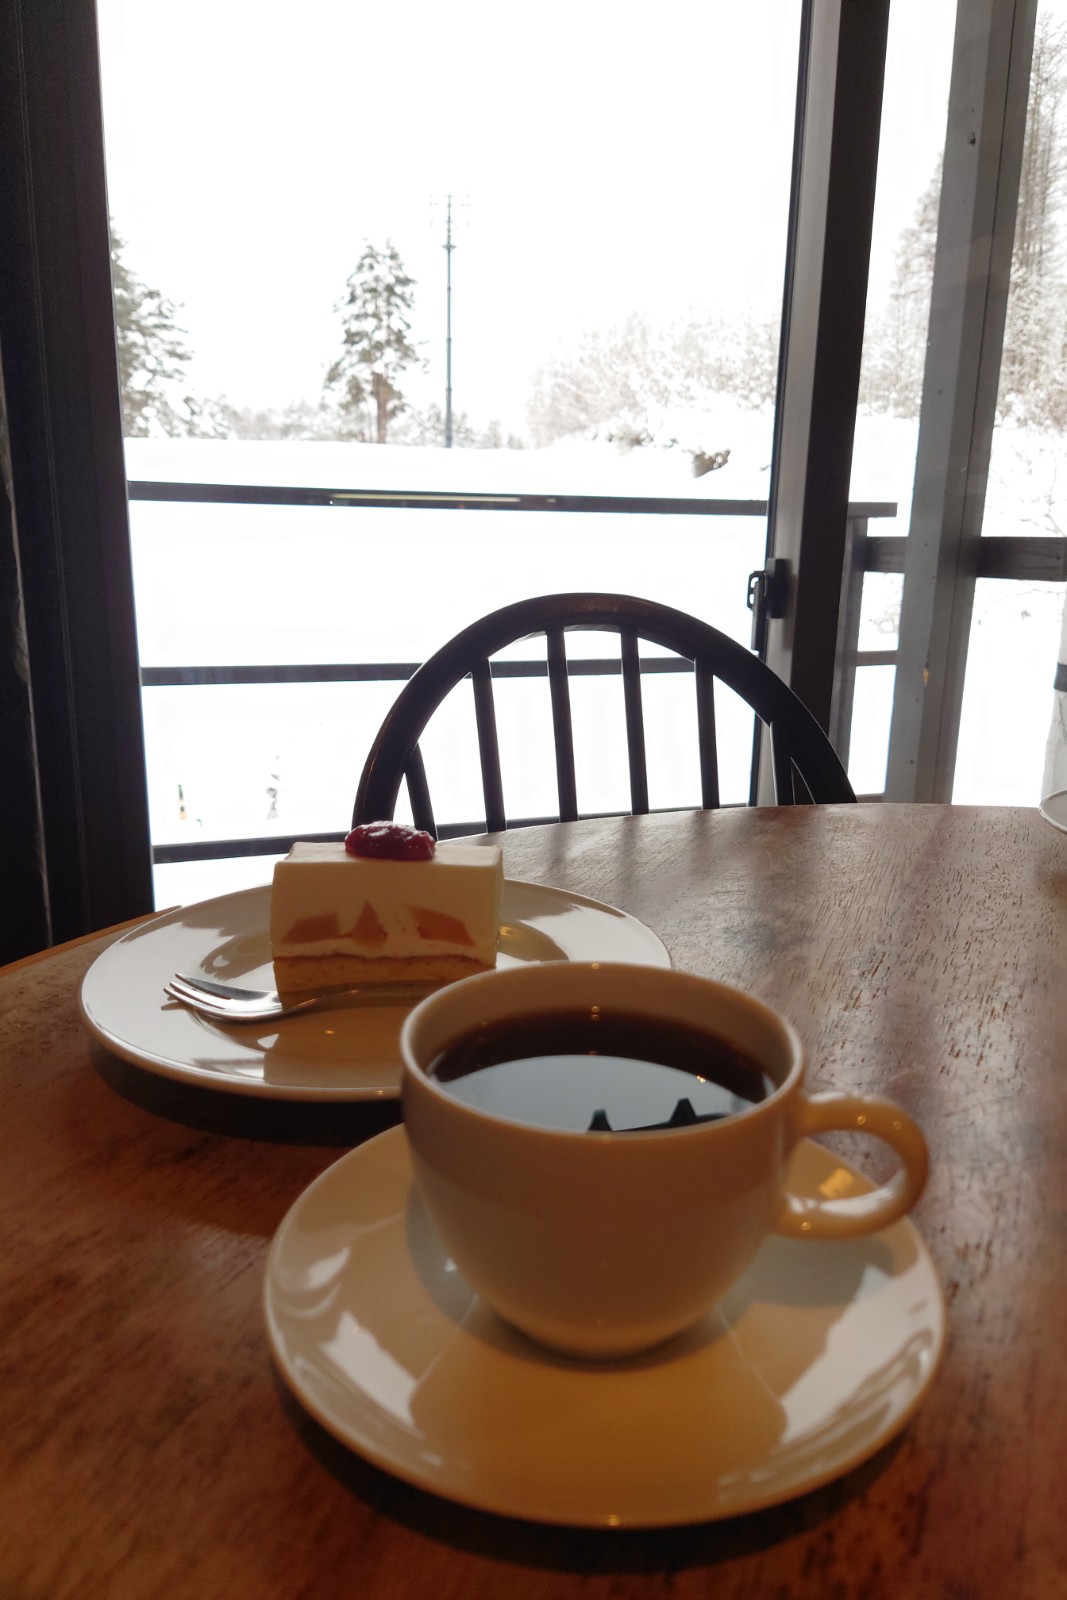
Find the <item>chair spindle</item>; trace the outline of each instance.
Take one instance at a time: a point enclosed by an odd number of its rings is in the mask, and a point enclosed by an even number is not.
[[[634,630],[624,630],[621,634],[621,654],[632,813],[636,815],[647,814],[649,810],[646,753],[643,714],[641,676],[638,637]]]
[[[424,830],[436,840],[437,832],[425,768],[420,746],[416,744],[409,758],[404,772],[410,806],[415,827]]]
[[[769,726],[773,780],[777,804],[790,805],[796,803],[796,798],[791,748],[786,731],[779,721],[772,721]]]
[[[720,804],[720,798],[714,694],[714,672],[708,660],[698,657],[695,662],[695,684],[697,715],[698,747],[701,790],[701,804],[703,809],[717,809]]]
[[[578,819],[573,737],[566,652],[563,628],[550,628],[546,634],[548,672],[550,688],[554,736],[560,821],[574,821]]]
[[[710,809],[722,805],[716,726],[715,683],[722,683],[751,710],[760,744],[767,729],[775,804],[856,803],[853,787],[824,730],[784,681],[737,641],[694,616],[640,597],[594,592],[539,595],[504,606],[464,628],[423,663],[403,687],[375,737],[361,774],[353,811],[353,824],[391,818],[405,776],[416,822],[434,832],[434,822],[417,743],[438,706],[468,677],[472,678],[487,829],[499,833],[507,828],[492,681],[516,664],[491,664],[499,652],[522,640],[545,636],[552,715],[560,821],[574,821],[578,816],[574,731],[569,681],[573,669],[607,672],[607,666],[591,660],[569,667],[565,643],[566,631],[609,632],[619,636],[629,765],[631,810],[639,814],[649,810],[648,751],[643,699],[641,642],[674,652],[679,667],[694,663],[701,806]],[[759,802],[750,782],[749,803]]]
[[[488,658],[475,664],[472,670],[472,678],[487,832],[505,831],[507,825],[504,804],[492,676]]]

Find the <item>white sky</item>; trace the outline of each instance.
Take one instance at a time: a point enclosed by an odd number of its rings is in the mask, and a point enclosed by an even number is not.
[[[698,309],[775,305],[780,296],[794,106],[799,0],[661,0],[657,8],[627,0],[543,0],[536,6],[487,0],[409,0],[404,6],[334,0],[98,0],[111,209],[132,271],[181,305],[200,390],[256,407],[315,397],[340,338],[333,309],[365,240],[394,240],[416,284],[416,332],[427,360],[426,397],[443,400],[445,295],[442,209],[431,204],[448,193],[461,197],[453,263],[453,403],[482,426],[493,416],[520,430],[531,371],[583,333],[639,310],[655,322]],[[933,173],[941,147],[955,7],[953,0],[894,0],[874,276],[885,283],[898,236]]]

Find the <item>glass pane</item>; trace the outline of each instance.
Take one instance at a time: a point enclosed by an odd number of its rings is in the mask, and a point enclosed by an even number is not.
[[[1053,683],[1063,608],[1063,586],[980,579],[976,585],[953,794],[954,803],[1036,805],[1044,792],[1042,779],[1054,702]]]
[[[173,863],[157,863],[153,870],[155,905],[161,910],[263,885],[270,882],[274,865],[281,856],[248,856]]]
[[[869,573],[864,574],[858,642],[860,651],[876,651],[895,650],[897,646],[903,583],[903,575],[894,573]]]
[[[850,493],[852,501],[889,501],[897,504],[897,518],[871,526],[871,534],[908,533],[932,278],[957,0],[895,0],[890,11],[864,344]]]
[[[396,683],[368,684],[298,684],[150,687],[143,691],[152,835],[157,844],[286,834],[301,829],[311,832],[339,832],[348,827],[364,754],[396,692]]]
[[[856,675],[848,766],[848,776],[858,796],[876,796],[884,793],[895,675],[895,668],[890,666],[859,667]]]
[[[849,495],[854,502],[888,502],[895,514],[869,522],[869,535],[907,537],[910,523],[919,420],[957,0],[894,0],[890,14],[863,356]],[[856,675],[849,764],[850,779],[859,794],[884,792],[895,668],[860,664]],[[903,577],[896,574],[868,573],[864,575],[858,651],[882,652],[896,650]]]
[[[579,7],[548,0],[528,27],[481,0],[405,7],[401,39],[395,10],[316,0],[296,13],[273,0],[210,5],[204,0],[98,0],[108,173],[130,482],[199,483],[458,495],[492,511],[132,502],[138,609],[143,666],[417,661],[473,617],[524,594],[587,587],[643,594],[694,612],[747,643],[746,576],[762,564],[791,166],[801,0],[755,0],[747,7],[669,0],[632,28],[603,0]],[[217,698],[186,689],[150,691],[153,818],[170,815],[178,766],[196,776],[200,815],[258,834],[265,767],[283,745],[324,764],[320,798],[293,827],[309,830],[344,788],[290,716],[336,742],[351,698],[230,690],[251,718],[226,760],[206,760],[226,723]],[[644,498],[642,514],[507,510],[527,495]],[[748,516],[670,515],[670,501],[751,502]],[[541,808],[541,770],[518,762],[515,782],[529,784],[522,811]],[[365,753],[369,713],[351,711],[347,749]],[[357,71],[365,61],[394,62],[394,71]],[[202,785],[214,771],[220,792],[208,800]],[[187,696],[179,711],[151,695]]]
[[[268,663],[419,662],[464,626],[488,611],[533,593],[605,588],[644,595],[683,610],[695,610],[695,597],[706,620],[747,645],[752,621],[745,602],[746,581],[763,538],[763,518],[546,512],[449,511],[323,507],[161,504],[134,500],[130,508],[141,666]]]
[[[1004,344],[982,535],[1063,537],[1067,531],[1067,484],[1063,471],[1067,405],[1063,355],[1067,340],[1065,225],[1067,217],[1067,7],[1059,0],[1041,0],[1037,15]],[[1057,661],[1067,661],[1067,602],[1065,588],[1006,583],[978,586],[969,647],[963,721],[953,797],[1033,805],[1044,793],[1067,786],[1067,697],[1052,692]],[[1013,711],[997,687],[996,645],[1011,662],[1018,693]]]
[[[235,0],[221,8],[204,0],[99,0],[109,195],[124,273],[119,335],[146,331],[127,326],[146,286],[171,302],[169,319],[184,335],[160,366],[127,362],[128,431],[135,435],[379,440],[380,381],[388,379],[384,443],[441,446],[450,390],[454,446],[490,451],[560,445],[588,456],[600,478],[639,478],[642,458],[664,456],[682,489],[726,454],[732,492],[765,489],[792,150],[800,0],[754,0],[746,7],[668,0],[638,27],[621,26],[616,6],[545,0],[533,26],[502,29],[499,8],[476,0],[444,7],[419,0],[405,8],[402,42],[393,10],[317,0],[294,15],[275,0]],[[375,287],[391,301],[390,361],[369,359],[349,313],[364,312]],[[360,71],[354,107],[353,61],[394,61],[399,71]],[[367,249],[386,268],[384,280],[359,265]],[[357,305],[342,306],[354,275]]]

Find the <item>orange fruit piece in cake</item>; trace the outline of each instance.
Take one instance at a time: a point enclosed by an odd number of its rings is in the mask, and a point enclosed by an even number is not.
[[[408,908],[415,919],[419,937],[426,940],[446,942],[458,945],[474,946],[475,942],[465,924],[461,919],[435,909],[412,906]]]
[[[370,902],[366,902],[359,917],[353,926],[349,935],[355,942],[374,948],[379,947],[385,943],[387,938],[386,930]]]

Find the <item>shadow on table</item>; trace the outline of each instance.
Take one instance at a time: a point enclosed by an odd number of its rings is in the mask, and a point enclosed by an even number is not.
[[[288,1144],[349,1148],[395,1125],[401,1120],[397,1099],[344,1102],[278,1100],[206,1089],[151,1073],[110,1054],[102,1046],[92,1046],[91,1063],[99,1078],[120,1097],[150,1114],[199,1131],[248,1140]]]
[[[835,1517],[850,1501],[862,1497],[892,1461],[906,1436],[897,1436],[863,1464],[825,1486],[776,1506],[727,1519],[688,1525],[640,1529],[592,1529],[531,1522],[472,1509],[401,1482],[346,1448],[308,1415],[272,1367],[275,1385],[286,1417],[312,1456],[340,1484],[372,1509],[423,1536],[472,1554],[545,1570],[574,1573],[667,1574],[693,1568],[718,1565],[763,1551],[809,1532]]]

